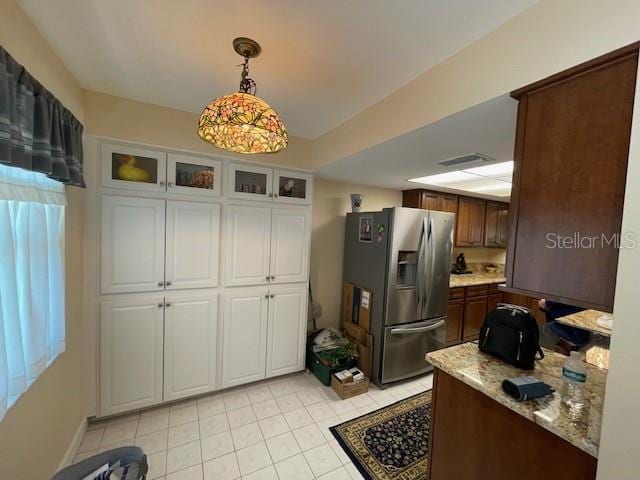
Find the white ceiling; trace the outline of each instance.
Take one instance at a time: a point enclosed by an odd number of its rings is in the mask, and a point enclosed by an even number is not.
[[[533,4],[536,0],[326,0],[246,0],[242,1],[200,0],[17,0],[83,88],[198,113],[212,98],[237,90],[240,58],[232,51],[231,40],[238,36],[249,36],[260,42],[263,48],[262,55],[251,63],[251,76],[258,82],[258,94],[271,104],[283,117],[291,134],[313,139],[333,128],[396,90],[429,68],[486,34]]]
[[[468,166],[444,167],[436,163],[466,154],[479,153],[492,157],[497,163],[513,160],[517,106],[517,102],[508,96],[504,95],[450,116],[444,119],[332,163],[320,168],[317,173],[321,177],[341,181],[398,189],[428,188],[421,184],[409,182],[408,179],[443,173],[468,168]],[[431,189],[461,193],[465,191],[438,186]],[[491,195],[475,193],[471,196],[495,198]]]

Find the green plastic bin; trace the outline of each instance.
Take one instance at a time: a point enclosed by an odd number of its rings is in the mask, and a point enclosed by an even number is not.
[[[309,337],[307,343],[307,366],[320,381],[326,386],[330,386],[331,382],[331,376],[335,373],[342,370],[356,366],[357,359],[350,357],[344,360],[344,361],[341,365],[334,367],[329,367],[323,364],[312,350],[314,336]]]

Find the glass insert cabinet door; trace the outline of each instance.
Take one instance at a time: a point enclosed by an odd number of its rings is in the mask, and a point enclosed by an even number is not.
[[[150,191],[166,191],[166,167],[167,157],[165,152],[112,144],[103,144],[101,148],[103,186],[108,187],[125,188]]]
[[[275,169],[274,174],[274,184],[273,188],[274,194],[274,200],[280,203],[301,204],[311,204],[312,179],[311,175],[305,174],[300,172]]]
[[[230,197],[260,200],[271,200],[273,197],[272,183],[273,175],[273,169],[250,165],[230,164],[228,171],[228,178],[227,193]]]
[[[220,191],[222,171],[221,162],[216,160],[200,157],[169,153],[167,159],[167,192],[183,193],[193,195],[216,196],[220,196]]]

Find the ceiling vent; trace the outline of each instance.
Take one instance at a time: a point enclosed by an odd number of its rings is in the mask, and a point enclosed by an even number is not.
[[[479,153],[471,153],[438,162],[436,164],[448,167],[458,167],[461,169],[477,166],[483,165],[483,164],[495,162],[495,159],[487,155]]]

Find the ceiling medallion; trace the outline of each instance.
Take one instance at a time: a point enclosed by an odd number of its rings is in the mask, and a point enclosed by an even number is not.
[[[275,153],[287,147],[288,138],[285,126],[277,113],[263,100],[255,95],[256,91],[256,82],[248,77],[249,71],[249,59],[257,57],[261,51],[260,44],[248,38],[240,37],[233,40],[234,50],[244,58],[242,69],[239,92],[226,95],[216,98],[204,108],[199,120],[198,133],[201,139],[218,147],[233,152],[246,154],[265,153]]]

